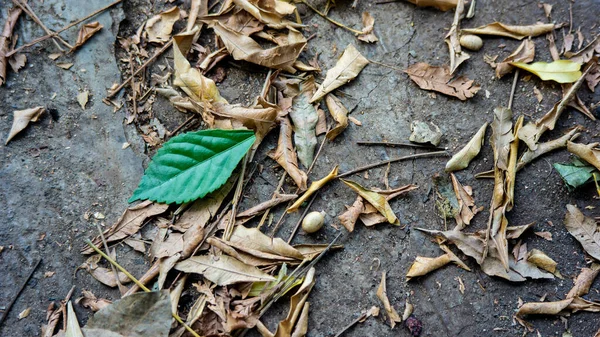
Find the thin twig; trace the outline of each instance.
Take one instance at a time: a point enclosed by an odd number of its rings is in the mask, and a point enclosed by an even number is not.
[[[339,337],[344,333],[362,320],[368,317],[366,313],[363,313],[356,319],[349,324],[336,334],[334,337]]]
[[[132,92],[132,101],[133,109],[134,119],[137,118],[138,114],[137,99],[137,92],[135,86],[135,78],[132,78],[131,82]],[[133,55],[130,55],[129,61],[130,67],[130,72],[134,74]]]
[[[106,96],[107,99],[112,97],[116,94],[136,76],[142,71],[150,64],[159,56],[163,53],[170,47],[171,47],[173,43],[173,39],[172,39],[162,47],[151,57],[147,60],[128,78]]]
[[[243,188],[248,156],[244,156],[242,160],[242,166],[240,175],[233,198],[230,218],[226,228],[223,234],[223,240],[228,242],[232,234],[235,223],[235,219],[237,214],[237,208],[239,203]]]
[[[306,0],[299,0],[303,3],[320,16],[337,26],[345,29],[357,35],[359,35],[363,34],[363,32],[358,30],[353,29],[342,24],[332,19],[307,2]]]
[[[369,59],[368,61],[371,63],[375,64],[388,68],[399,71],[403,71],[405,70],[391,65],[390,65],[377,61]]]
[[[519,75],[519,71],[518,67],[515,71],[514,77],[513,81],[510,95],[508,105],[508,109],[511,109],[513,104],[514,96],[516,89],[517,84]]]
[[[309,203],[306,207],[303,213],[297,222],[292,231],[287,241],[288,245],[292,241],[296,233],[302,222],[302,221],[310,209],[311,206],[319,192],[320,191],[316,191],[312,197]]]
[[[437,151],[445,150],[445,148],[431,146],[425,145],[421,145],[412,143],[402,142],[396,142],[376,141],[357,141],[356,143],[357,145],[374,146],[388,146],[393,147],[397,146],[417,148],[427,149],[434,150],[439,150]]]
[[[86,20],[99,14],[113,6],[122,2],[124,0],[118,0],[88,15],[83,18],[79,19],[57,31],[35,39],[34,40],[19,47],[7,53],[5,57],[9,57],[12,55],[21,51],[22,49],[27,48],[53,37],[54,37],[68,29]]]
[[[0,318],[0,325],[1,325],[7,316],[11,308],[21,293],[24,289],[26,285],[38,267],[42,260],[41,257],[35,264],[33,268],[31,270],[29,274],[21,285],[19,289],[8,305],[4,310],[3,314]]]
[[[367,170],[373,168],[385,165],[392,163],[406,160],[411,159],[427,157],[440,156],[448,156],[448,153],[445,151],[435,151],[437,152],[432,152],[416,154],[406,156],[384,161],[363,166],[353,170],[337,175],[336,178],[346,177],[347,176]]]
[[[138,280],[123,267],[107,255],[95,245],[88,239],[86,239],[85,242],[87,244],[94,250],[127,276],[132,281],[139,287],[146,292],[150,292],[152,291],[148,288]],[[192,335],[196,337],[201,337],[192,329],[181,319],[177,313],[172,312],[172,316],[176,321],[184,326]]]
[[[171,132],[170,133],[169,138],[174,136],[185,126],[194,119],[198,116],[194,114],[185,121],[174,130]]]
[[[31,17],[33,21],[37,23],[47,34],[53,34],[53,32],[47,28],[37,16],[31,7],[27,3],[23,3],[19,0],[12,0],[15,4],[19,6],[27,15]],[[61,52],[64,51],[56,41],[57,40],[64,44],[64,45],[70,49],[74,48],[59,36],[53,36],[53,40],[57,47]]]
[[[275,199],[279,192],[282,187],[286,177],[287,177],[287,173],[285,170],[280,179],[278,185],[273,194],[271,200]],[[271,208],[270,208],[265,211],[257,227],[259,230],[265,222],[270,212]]]
[[[97,222],[96,225],[100,237],[107,255],[111,254],[110,253],[110,252],[106,239],[100,226]],[[124,294],[123,289],[123,285],[120,280],[117,271],[113,265],[111,263],[111,268],[113,273],[115,276],[116,282],[120,291],[122,296]],[[125,293],[127,290],[127,288],[125,288]],[[116,261],[116,256],[115,259]]]

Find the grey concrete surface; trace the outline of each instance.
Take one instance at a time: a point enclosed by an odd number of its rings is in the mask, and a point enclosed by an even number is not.
[[[117,292],[101,286],[82,271],[74,278],[74,269],[84,260],[77,252],[83,238],[95,235],[95,224],[82,218],[86,211],[105,213],[108,225],[120,215],[142,172],[142,162],[148,158],[134,129],[122,126],[123,111],[114,112],[100,101],[107,87],[119,80],[115,35],[129,36],[143,21],[158,10],[145,1],[125,1],[125,10],[117,9],[98,17],[106,29],[70,58],[75,65],[68,72],[56,67],[46,56],[56,49],[50,41],[30,49],[27,69],[10,76],[7,85],[0,89],[0,136],[5,137],[12,120],[12,110],[43,104],[56,110],[57,119],[45,116],[0,150],[0,245],[14,247],[0,254],[0,306],[7,302],[37,257],[45,259],[0,330],[0,336],[37,336],[49,301],[63,298],[73,284],[77,296],[82,289],[92,289],[97,295],[118,298]],[[539,248],[556,260],[565,279],[512,284],[480,273],[474,261],[465,258],[473,273],[450,266],[407,284],[403,278],[416,255],[433,257],[442,253],[435,244],[413,227],[443,228],[443,222],[435,213],[430,189],[434,173],[442,172],[446,159],[422,159],[392,165],[389,177],[392,188],[415,182],[421,188],[391,204],[406,229],[383,225],[368,229],[359,224],[355,232],[341,236],[346,249],[330,254],[317,267],[317,283],[310,297],[311,307],[308,337],[332,336],[365,309],[380,303],[375,296],[382,269],[388,272],[388,294],[393,305],[400,311],[407,296],[415,306],[415,316],[423,321],[423,336],[520,336],[523,330],[511,320],[519,300],[534,301],[545,295],[548,300],[560,300],[572,285],[572,279],[585,264],[582,248],[562,227],[566,203],[598,207],[592,188],[569,193],[550,163],[569,160],[564,151],[547,156],[518,173],[515,206],[508,219],[514,225],[536,222],[535,230],[551,231],[554,239],[550,243],[530,233],[525,238],[529,248]],[[491,122],[493,107],[507,104],[512,77],[494,80],[493,71],[483,60],[483,54],[507,56],[520,42],[492,37],[458,72],[479,82],[483,89],[467,103],[440,95],[434,98],[414,85],[404,73],[371,63],[352,84],[342,87],[344,103],[363,124],[362,128],[351,124],[344,134],[326,145],[310,179],[319,179],[338,163],[342,172],[373,162],[416,152],[400,148],[358,147],[356,140],[404,141],[410,136],[410,122],[416,119],[435,122],[444,133],[442,144],[452,152],[461,147],[484,122]],[[317,34],[303,55],[308,60],[318,53],[323,70],[332,67],[346,45],[353,43],[367,58],[402,68],[418,61],[438,65],[449,63],[443,38],[452,21],[453,13],[419,8],[404,2],[381,4],[360,0],[356,9],[349,8],[352,1],[339,1],[329,15],[358,29],[362,11],[368,10],[376,19],[375,32],[381,41],[371,46],[360,42],[350,33],[328,23],[302,5],[297,5],[308,28],[304,35]],[[495,21],[524,25],[547,20],[537,1],[479,1],[476,16],[463,25],[473,27]],[[513,112],[537,118],[547,111],[560,96],[559,86],[533,79],[519,81]],[[243,209],[269,198],[282,171],[264,154],[275,145],[276,133],[270,135],[255,158],[265,168],[254,176],[241,205]],[[227,79],[219,86],[223,96],[234,103],[245,103],[258,93],[266,74],[248,71],[249,65],[235,63],[236,67],[227,65]],[[41,19],[54,30],[104,4],[100,1],[45,0],[44,5],[33,3]],[[473,174],[491,168],[491,149],[487,146],[469,168],[456,174],[463,184],[473,186],[476,203],[487,209],[474,218],[473,229],[485,228],[491,190],[490,182],[474,180]],[[312,208],[325,211],[330,225],[354,198],[354,193],[335,181],[318,196]],[[580,28],[587,41],[599,33],[600,2],[592,0],[573,2],[574,29]],[[570,108],[547,139],[561,135],[561,131],[580,123],[586,128],[581,142],[598,141],[598,126]],[[354,327],[345,336],[410,336],[401,325],[392,330],[379,317]],[[579,313],[568,318],[568,327],[574,336],[592,336],[600,327],[597,314]],[[159,99],[153,108],[156,115],[170,131],[188,117]],[[543,317],[530,320],[543,336],[562,336],[566,326],[558,317]],[[334,227],[328,226],[316,235],[297,235],[295,242],[326,243],[339,233]],[[367,186],[383,187],[384,168],[370,170],[368,179],[362,174],[351,178]],[[142,257],[128,251],[120,255],[137,276],[148,266]],[[552,0],[554,22],[569,21],[569,1]],[[27,19],[17,27],[22,40],[28,41],[44,33]],[[285,300],[270,311],[264,321],[272,329],[288,308]],[[93,94],[88,110],[82,110],[74,99],[78,91],[86,88]],[[536,60],[550,60],[546,39],[536,37]],[[289,216],[279,235],[287,238],[299,215]],[[579,95],[587,103],[599,101],[600,96],[584,88]],[[19,322],[16,317],[25,307],[32,307],[31,316]],[[600,281],[596,280],[589,298],[599,300]],[[533,86],[541,89],[545,98],[539,105],[533,94]],[[459,292],[457,277],[465,281],[465,295]],[[122,151],[121,144],[128,140],[134,146]],[[57,271],[52,278],[43,278],[44,271]],[[76,307],[82,319],[91,313]],[[375,258],[381,262],[378,270],[373,269]],[[558,32],[558,46],[562,45],[562,34]],[[289,183],[285,190],[294,191]],[[275,211],[276,220],[282,209]]]

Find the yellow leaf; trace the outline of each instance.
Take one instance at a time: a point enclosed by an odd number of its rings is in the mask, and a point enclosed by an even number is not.
[[[379,299],[382,303],[390,321],[389,323],[392,329],[393,329],[398,322],[402,322],[401,318],[391,304],[389,300],[387,295],[386,284],[386,274],[385,270],[382,274],[382,279],[376,294]]]
[[[467,167],[472,159],[477,156],[480,151],[485,139],[485,134],[488,123],[486,122],[466,145],[450,159],[446,165],[445,170],[447,172],[451,172],[461,170]]]
[[[287,213],[297,212],[303,202],[307,200],[310,196],[320,189],[323,186],[333,179],[338,175],[338,166],[336,165],[332,171],[326,176],[318,181],[312,182],[310,186],[306,192],[292,205],[287,209]]]
[[[581,64],[568,60],[559,60],[550,63],[542,62],[537,62],[530,64],[519,62],[511,62],[510,64],[519,68],[523,69],[536,75],[541,79],[545,81],[548,80],[552,80],[561,83],[574,83],[582,76],[582,72],[580,70]]]
[[[342,179],[341,180],[348,186],[354,190],[380,212],[387,220],[390,224],[400,225],[399,221],[395,215],[385,196],[382,195],[374,191],[366,189],[360,185],[354,182]]]
[[[301,310],[303,309],[307,299],[315,283],[315,269],[311,268],[308,272],[301,286],[294,295],[293,294],[290,300],[290,308],[287,317],[283,320],[279,322],[277,329],[274,335],[276,337],[284,337],[291,336],[293,328],[301,315]]]
[[[347,128],[348,124],[348,110],[346,109],[338,98],[331,94],[326,95],[326,104],[329,111],[332,116],[336,122],[335,127],[325,134],[327,138],[332,141]]]

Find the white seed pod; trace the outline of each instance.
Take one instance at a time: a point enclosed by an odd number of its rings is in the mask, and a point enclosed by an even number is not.
[[[473,51],[477,51],[481,49],[483,45],[483,41],[480,37],[475,35],[467,34],[468,35],[463,35],[461,36],[459,41],[461,46],[465,48]]]
[[[324,221],[324,214],[320,212],[315,211],[307,214],[304,218],[302,222],[302,229],[307,233],[313,233],[319,230],[323,227]]]

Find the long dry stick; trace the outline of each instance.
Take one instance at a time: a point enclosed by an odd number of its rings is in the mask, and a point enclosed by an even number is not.
[[[12,306],[23,290],[35,271],[38,267],[42,260],[43,259],[38,259],[34,266],[25,280],[24,280],[19,289],[8,305],[4,310],[3,314],[0,318],[0,325],[2,324],[9,312]]]
[[[124,0],[118,0],[82,18],[77,20],[55,32],[46,35],[35,39],[34,40],[19,47],[9,52],[6,56],[9,57],[16,53],[20,52],[22,49],[27,48],[53,37],[54,37],[68,29],[86,20],[99,14],[117,4],[121,3]]]
[[[23,3],[19,0],[12,0],[15,4],[21,8],[27,15],[31,17],[33,21],[37,23],[47,34],[52,34],[54,33],[45,26],[32,9],[27,3]],[[58,36],[53,36],[53,40],[55,44],[60,51],[64,51],[60,46],[56,40],[60,41],[62,43],[69,48],[72,49],[72,46],[64,40]]]
[[[123,267],[106,254],[95,245],[88,239],[84,241],[93,249],[110,263],[122,272],[130,279],[139,287],[146,292],[150,292],[152,291],[148,288],[138,280]],[[174,319],[183,326],[195,337],[201,337],[183,321],[177,313],[171,312]]]
[[[441,156],[448,156],[448,153],[445,151],[436,151],[432,152],[417,154],[410,155],[379,162],[363,166],[353,170],[337,175],[336,178],[346,177],[347,176],[367,170],[373,168],[385,165],[392,163],[406,160],[411,159],[428,157]]]
[[[233,198],[231,214],[229,221],[223,235],[223,240],[228,242],[232,234],[235,223],[235,219],[237,214],[237,209],[241,196],[243,188],[248,156],[244,156],[242,160],[242,166],[240,175]]]
[[[393,147],[398,146],[405,147],[420,148],[434,150],[445,150],[445,148],[431,146],[425,145],[416,144],[404,142],[396,142],[376,141],[357,141],[356,143],[357,145],[376,146],[378,145],[385,146]]]
[[[332,19],[325,14],[321,12],[320,11],[305,0],[299,0],[303,3],[320,16],[322,17],[333,24],[337,26],[345,29],[357,35],[363,34],[363,32],[358,30],[353,29],[344,25],[343,24]]]

